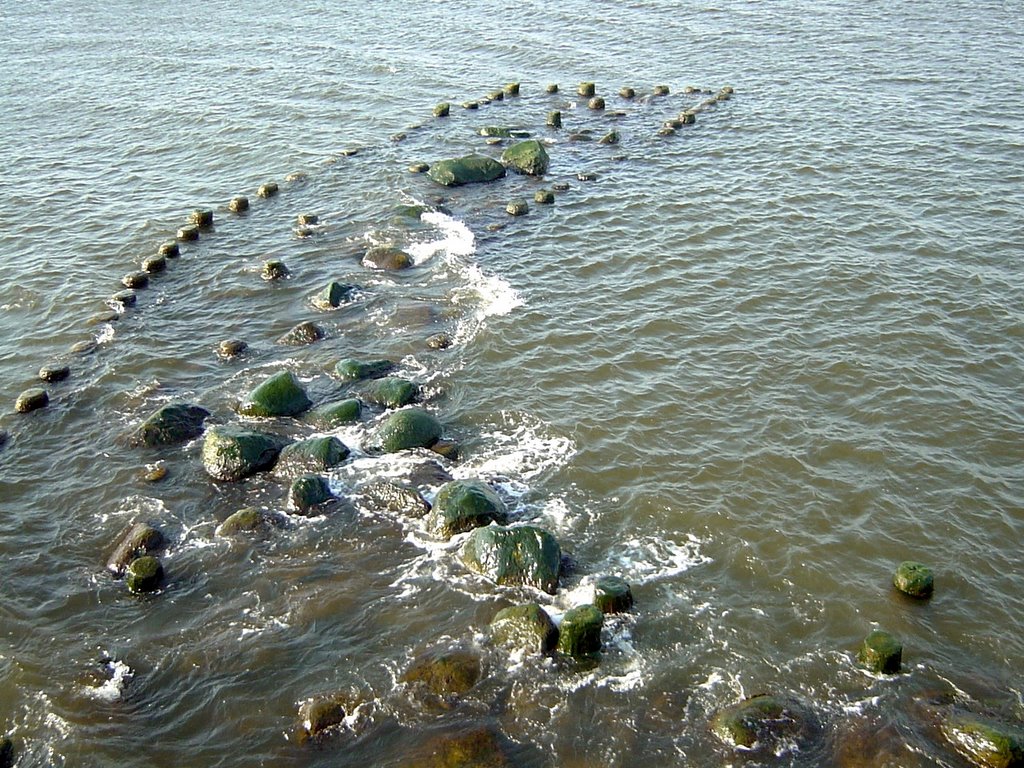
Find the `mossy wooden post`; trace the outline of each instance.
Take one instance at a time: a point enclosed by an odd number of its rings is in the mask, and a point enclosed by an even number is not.
[[[934,578],[932,570],[924,564],[913,561],[904,561],[897,568],[893,577],[893,586],[902,593],[914,598],[925,599],[931,597],[934,587]]]
[[[167,258],[177,258],[180,254],[180,247],[178,243],[174,241],[166,241],[158,247],[157,255],[163,256]]]
[[[27,413],[47,406],[49,402],[49,397],[47,391],[41,388],[30,388],[19,395],[15,404],[15,410],[19,413]]]
[[[601,632],[604,620],[604,615],[595,605],[583,605],[571,609],[565,613],[559,628],[559,636],[558,647],[562,652],[574,657],[590,655],[598,652],[601,648]]]
[[[632,606],[634,601],[630,586],[623,578],[615,576],[605,576],[598,579],[595,584],[595,594],[594,603],[604,614],[621,613],[629,610]]]
[[[880,674],[898,674],[901,668],[902,652],[902,645],[890,633],[875,629],[867,636],[860,647],[857,658],[859,663],[869,671]]]
[[[167,260],[166,256],[160,255],[144,258],[140,265],[143,272],[150,274],[157,274],[165,271],[167,267]]]
[[[294,416],[309,409],[313,405],[302,385],[291,371],[284,370],[269,377],[251,391],[247,397],[239,406],[239,413],[246,416],[267,418],[271,417]]]
[[[346,706],[341,699],[335,696],[318,696],[301,703],[298,712],[303,728],[307,735],[314,738],[321,735],[329,729],[342,724],[346,716]]]
[[[158,558],[147,555],[131,561],[125,572],[125,582],[129,590],[134,593],[152,592],[158,590],[164,578],[164,570]]]
[[[51,365],[46,365],[41,367],[38,372],[38,378],[44,382],[53,383],[59,382],[67,379],[70,375],[70,366],[63,364],[55,364]]]
[[[409,449],[422,447],[427,448],[437,442],[441,435],[442,429],[437,419],[429,413],[418,408],[409,407],[394,412],[386,419],[377,431],[377,438],[384,451],[389,453]]]
[[[956,751],[973,764],[982,768],[1019,768],[1024,765],[1024,731],[1018,726],[1011,726],[992,720],[965,713],[958,713],[949,717],[941,726],[942,733]]]
[[[214,220],[214,211],[207,209],[195,209],[190,216],[190,222],[200,228],[208,228],[213,226]]]
[[[290,275],[290,271],[284,262],[280,260],[276,259],[265,261],[261,269],[261,277],[265,280],[270,281],[284,279]]]
[[[345,358],[337,362],[335,366],[335,372],[337,376],[346,381],[356,381],[371,378],[378,378],[386,375],[397,367],[393,361],[385,359],[369,360],[358,360],[350,358]]]
[[[528,213],[528,205],[525,200],[518,199],[508,202],[505,209],[507,214],[514,217],[522,216]]]
[[[438,490],[431,513],[430,526],[435,533],[446,539],[458,534],[495,522],[503,525],[507,520],[507,512],[506,505],[491,487],[479,480],[454,480],[444,485]]]
[[[490,632],[493,643],[513,651],[525,651],[531,653],[547,653],[552,651],[558,646],[559,630],[544,609],[536,602],[503,609],[496,614],[490,625]]]

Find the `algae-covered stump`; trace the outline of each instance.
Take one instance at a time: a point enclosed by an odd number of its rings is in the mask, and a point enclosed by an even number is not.
[[[389,453],[414,448],[429,448],[440,438],[442,430],[441,424],[433,415],[419,408],[409,407],[392,413],[382,424],[377,431],[377,439],[384,451]]]
[[[362,393],[363,398],[368,402],[386,408],[398,408],[415,402],[419,397],[419,387],[408,380],[396,377],[384,377],[372,381],[365,386]]]
[[[359,493],[372,509],[385,511],[413,518],[422,518],[430,512],[431,505],[416,488],[402,483],[385,480],[376,480],[362,486],[358,489]]]
[[[896,674],[900,672],[902,655],[902,646],[890,633],[880,630],[873,630],[865,639],[861,646],[857,657],[860,664],[871,672],[883,674]]]
[[[522,216],[528,213],[528,203],[524,200],[518,199],[509,202],[506,206],[506,213],[514,217]]]
[[[47,391],[41,388],[31,388],[21,393],[18,397],[15,403],[15,410],[19,413],[28,413],[46,407],[49,402],[49,397]]]
[[[315,307],[325,311],[337,308],[346,302],[351,301],[356,290],[356,286],[349,284],[345,284],[335,281],[330,281],[321,291],[310,299],[310,303]]]
[[[162,255],[158,255],[145,258],[140,264],[142,271],[148,274],[156,274],[166,271],[167,267],[167,258]]]
[[[190,216],[190,222],[200,228],[208,228],[212,226],[214,222],[214,211],[207,209],[195,209]]]
[[[276,417],[297,415],[309,409],[312,404],[304,388],[292,372],[285,370],[271,376],[251,391],[237,409],[241,415],[256,417]]]
[[[70,375],[70,366],[63,364],[54,364],[41,367],[38,373],[38,378],[43,381],[50,383],[56,383],[67,379]]]
[[[513,651],[522,650],[531,653],[547,653],[552,651],[558,646],[559,630],[545,610],[538,603],[529,603],[503,609],[496,614],[490,625],[490,635],[495,644]]]
[[[500,585],[518,585],[534,587],[553,595],[557,591],[559,570],[561,565],[561,550],[559,544],[549,532],[532,526],[512,526],[490,525],[474,529],[465,542],[461,551],[462,562],[471,570],[485,576]]]
[[[277,513],[261,510],[254,507],[247,507],[234,512],[215,528],[215,535],[223,537],[233,536],[242,533],[259,533],[275,528],[282,528],[285,523],[284,517]]]
[[[279,476],[294,477],[304,474],[325,472],[342,463],[350,454],[349,448],[336,436],[313,436],[293,443],[283,449],[274,468],[274,473]]]
[[[727,745],[746,750],[755,750],[760,754],[774,754],[783,749],[806,742],[819,728],[813,715],[794,699],[766,694],[759,694],[719,710],[713,717],[710,724],[712,732]]]
[[[157,529],[148,523],[139,521],[126,528],[118,538],[113,550],[106,563],[107,570],[117,577],[123,576],[129,565],[136,559],[160,551],[166,544],[165,536]]]
[[[427,174],[434,182],[446,186],[458,186],[476,183],[484,183],[496,180],[505,176],[505,166],[489,157],[478,155],[472,155],[459,158],[440,161],[432,164]]]
[[[447,539],[453,536],[493,522],[505,523],[507,519],[507,510],[503,501],[488,485],[478,480],[454,480],[444,485],[438,490],[432,509],[430,524],[433,531],[438,535]]]
[[[303,321],[292,328],[276,340],[276,344],[288,346],[301,346],[308,345],[325,338],[326,333],[322,327],[311,321]]]
[[[543,144],[536,140],[530,139],[513,145],[504,150],[501,156],[501,162],[516,173],[533,176],[542,176],[547,172],[550,162],[550,158]]]
[[[335,367],[335,374],[340,378],[346,381],[355,381],[373,378],[379,378],[385,376],[397,367],[393,361],[384,359],[370,360],[359,360],[348,358],[337,361]]]
[[[335,498],[326,479],[320,475],[308,474],[299,477],[292,482],[289,491],[289,502],[292,508],[300,515],[307,515],[315,508]]]
[[[604,615],[595,605],[582,605],[571,609],[565,613],[559,628],[558,649],[566,654],[575,657],[591,655],[601,651],[601,632],[604,620]]]
[[[467,693],[479,682],[483,675],[483,669],[480,658],[473,652],[460,648],[431,651],[418,660],[406,671],[401,680],[410,686],[413,692],[439,703],[444,703]]]
[[[595,593],[594,604],[604,613],[609,614],[627,612],[632,606],[634,601],[630,586],[624,579],[616,576],[606,576],[598,579],[595,584]]]
[[[979,768],[1021,768],[1024,764],[1024,730],[988,719],[969,714],[957,714],[949,717],[941,726],[942,733],[957,752]]]
[[[321,735],[327,730],[340,725],[344,722],[348,705],[340,696],[321,695],[302,702],[299,708],[298,713],[303,729],[307,735],[314,738]]]
[[[410,759],[402,763],[402,768],[508,768],[512,764],[506,756],[497,732],[487,727],[477,727],[467,731],[462,730],[433,737],[419,747],[415,749]]]
[[[159,560],[155,557],[147,555],[132,561],[125,572],[125,584],[132,593],[143,593],[156,591],[160,586],[164,577],[163,568]]]
[[[210,414],[208,410],[198,405],[186,403],[174,403],[161,406],[143,422],[131,437],[130,441],[137,445],[155,446],[170,445],[186,442],[195,438],[202,434],[205,420]]]
[[[897,590],[911,597],[926,599],[932,595],[934,587],[934,576],[932,570],[927,566],[921,563],[913,561],[904,561],[897,568],[893,577],[893,584]]]
[[[248,345],[245,341],[237,339],[231,339],[220,342],[217,351],[218,356],[227,359],[235,358],[243,353],[248,349]]]
[[[159,256],[163,256],[167,258],[176,258],[180,256],[180,247],[178,243],[174,241],[166,241],[159,246],[157,253]]]
[[[261,276],[264,280],[271,281],[283,279],[290,275],[290,271],[283,261],[274,259],[266,261],[261,268]]]
[[[362,402],[354,397],[342,400],[331,402],[318,407],[309,413],[308,418],[309,422],[320,429],[332,429],[342,425],[354,423],[359,421],[362,413]]]
[[[278,436],[233,425],[215,426],[208,430],[205,436],[201,455],[204,468],[210,476],[219,480],[231,482],[239,481],[257,472],[271,468],[277,459],[280,452],[289,441]]]
[[[403,250],[394,247],[378,246],[367,250],[362,261],[362,265],[375,270],[394,271],[410,268],[414,263],[412,256]]]

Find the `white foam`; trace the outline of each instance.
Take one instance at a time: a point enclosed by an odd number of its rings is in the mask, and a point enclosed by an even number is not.
[[[85,691],[88,696],[102,701],[111,702],[118,700],[122,695],[126,686],[134,676],[133,670],[124,662],[117,660],[109,660],[104,665],[111,677],[99,686],[86,686]]]
[[[881,700],[881,696],[874,696],[865,699],[848,703],[843,705],[842,709],[845,714],[861,716],[865,714],[870,709],[877,708]]]
[[[170,557],[181,552],[211,548],[223,543],[223,540],[214,538],[216,527],[216,521],[202,521],[190,526],[186,526],[182,532],[181,539],[173,551],[168,553]]]
[[[696,686],[698,688],[706,690],[711,690],[718,685],[725,682],[725,678],[720,671],[714,670],[708,676],[706,681]]]
[[[448,215],[431,209],[421,214],[420,220],[435,227],[441,235],[440,239],[408,245],[405,249],[413,258],[414,264],[422,264],[439,254],[445,254],[451,257],[467,257],[476,253],[475,237],[470,229],[462,222]]]
[[[286,621],[276,618],[263,625],[256,625],[243,627],[239,635],[239,641],[253,635],[259,635],[271,629],[286,629],[290,626]]]
[[[132,515],[139,515],[159,520],[166,518],[167,509],[162,500],[139,495],[133,495],[124,499],[118,509],[113,513],[100,513],[97,517],[100,523],[105,523],[113,517],[122,517]]]
[[[583,582],[571,589],[561,589],[556,595],[549,614],[556,625],[560,627],[565,611],[577,606],[593,604],[595,597],[595,590],[592,577],[586,577]]]
[[[465,343],[478,333],[487,317],[507,315],[524,304],[522,297],[508,282],[499,276],[486,274],[472,258],[476,251],[475,238],[471,230],[462,222],[440,211],[431,210],[421,214],[421,221],[437,228],[443,236],[438,240],[413,246],[410,250],[417,264],[438,255],[442,257],[446,266],[460,277],[461,286],[451,291],[450,300],[456,306],[469,306],[473,310],[457,326],[454,336],[455,343]]]
[[[96,340],[97,344],[105,344],[110,342],[114,339],[116,332],[113,324],[107,323],[102,325],[96,336]]]
[[[526,415],[503,412],[502,416],[510,430],[495,429],[480,435],[481,440],[486,442],[488,449],[470,457],[453,472],[458,477],[493,476],[507,479],[507,491],[520,496],[525,491],[527,482],[541,474],[564,466],[576,452],[576,446],[570,438],[560,435],[545,433],[547,425]]]
[[[697,566],[710,563],[711,559],[700,551],[701,540],[692,534],[688,535],[686,541],[680,542],[674,541],[667,534],[659,536],[646,536],[627,539],[617,549],[618,554],[613,563],[626,580],[635,583],[643,584],[675,577]]]
[[[61,739],[66,739],[71,735],[73,728],[71,723],[67,720],[54,712],[52,702],[44,692],[41,691],[35,694],[35,699],[40,703],[45,714],[43,718],[43,723],[44,727],[52,729]]]
[[[624,692],[642,688],[645,683],[645,678],[642,672],[642,666],[639,658],[633,657],[624,671],[619,674],[611,674],[598,678],[596,682],[597,687],[607,687],[617,692]]]
[[[477,264],[461,264],[462,287],[452,291],[450,299],[455,306],[470,304],[474,311],[458,323],[453,337],[456,344],[464,344],[474,337],[485,326],[487,318],[508,315],[515,309],[525,304],[520,294],[505,280],[499,276],[485,274]]]

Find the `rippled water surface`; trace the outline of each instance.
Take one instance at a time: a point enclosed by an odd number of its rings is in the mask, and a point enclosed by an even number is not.
[[[20,766],[238,766],[441,765],[443,739],[486,728],[515,766],[966,765],[937,726],[950,707],[1019,726],[1024,715],[1024,579],[1018,566],[1024,514],[1024,275],[1023,6],[1019,3],[675,2],[486,4],[475,2],[178,4],[174,3],[12,3],[1,8],[0,374],[6,442],[0,449],[0,730],[12,734]],[[357,391],[331,375],[339,357],[394,358],[461,449],[455,462],[427,452],[379,457],[370,448],[381,410],[367,407],[361,423],[332,431],[354,451],[329,479],[341,502],[263,537],[218,537],[215,526],[243,505],[288,513],[285,483],[271,475],[221,484],[202,471],[200,441],[155,451],[129,446],[123,436],[166,401],[202,403],[214,424],[239,421],[234,405],[272,372],[293,370],[317,403]],[[430,497],[444,479],[421,468],[435,459],[451,477],[489,481],[519,520],[551,530],[573,562],[555,596],[492,584],[467,572],[457,557],[463,536],[444,543],[422,521],[376,510],[357,491],[366,481],[412,474]],[[499,608],[536,599],[556,617],[590,598],[594,579],[609,573],[626,578],[637,601],[630,613],[606,617],[599,664],[513,656],[490,645],[486,627]],[[549,144],[549,174],[449,190],[407,170],[411,163],[502,150],[477,134],[482,125],[524,128]],[[808,739],[745,751],[719,742],[708,722],[719,709],[765,690],[801,701],[814,725]],[[139,599],[102,568],[114,539],[132,519],[156,520],[169,539],[164,589]],[[467,695],[441,706],[418,699],[401,678],[418,657],[456,646],[482,658],[483,678]],[[174,235],[194,208],[214,208],[216,221],[116,319],[102,317],[121,277]],[[299,702],[337,691],[360,705],[327,739],[301,739]],[[856,647],[876,627],[903,641],[903,673],[878,678],[857,668]],[[937,590],[929,602],[903,600],[890,586],[895,565],[910,558],[933,566]],[[54,361],[72,367],[44,410],[16,415],[13,401]],[[360,263],[368,244],[403,246],[417,263],[403,272],[373,272]],[[326,314],[307,300],[331,278],[360,286],[354,302]],[[736,92],[669,137],[661,125],[729,84]],[[274,342],[303,320],[319,322],[327,338],[305,347]],[[469,111],[458,106],[515,80],[522,94]],[[318,433],[302,418],[261,424],[294,438]],[[608,108],[596,113],[575,92],[580,81],[594,81]],[[215,350],[228,337],[249,342],[244,357],[224,361]],[[290,279],[262,281],[263,262],[285,260]],[[533,192],[562,182],[552,207],[533,203]],[[229,214],[226,201],[243,193],[253,202],[247,215]],[[529,200],[529,215],[512,219],[503,208],[514,197]],[[569,140],[583,130],[597,138],[616,129],[619,144]],[[254,190],[268,180],[280,183],[280,195],[261,201]],[[169,474],[156,484],[141,477],[158,460]],[[431,349],[425,339],[443,331],[455,344]],[[320,217],[310,234],[295,223],[307,211]],[[562,110],[564,129],[544,127],[549,111]],[[450,118],[430,117],[439,101],[453,102]]]

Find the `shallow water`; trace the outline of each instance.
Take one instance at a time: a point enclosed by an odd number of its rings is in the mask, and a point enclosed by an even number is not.
[[[207,3],[201,11],[168,3],[21,3],[1,10],[1,197],[0,388],[9,397],[0,467],[5,536],[0,537],[0,720],[26,765],[403,765],[450,732],[482,725],[497,731],[514,765],[839,765],[852,756],[895,765],[966,766],[936,731],[932,700],[1020,723],[1024,584],[1016,567],[1024,504],[1022,193],[1022,9],[1019,2],[868,7],[849,3],[522,3],[513,12],[470,1],[378,7]],[[354,454],[330,479],[345,502],[269,537],[225,540],[215,525],[246,504],[285,510],[284,485],[267,475],[237,485],[213,482],[199,464],[200,442],[155,452],[128,447],[120,438],[164,401],[191,400],[232,422],[234,404],[272,371],[293,369],[318,403],[346,390],[328,372],[343,356],[398,358],[463,452],[450,474],[492,482],[518,518],[548,527],[577,564],[554,597],[497,587],[470,575],[422,523],[369,510],[353,490],[368,478],[401,473],[415,457],[373,457],[367,447],[379,410],[338,434]],[[612,572],[631,582],[637,607],[605,623],[605,654],[594,670],[548,660],[510,658],[486,645],[486,625],[501,606],[537,598],[556,616],[587,597],[594,578]],[[444,190],[406,168],[472,150],[496,154],[475,132],[483,125],[519,125],[550,141],[551,170],[543,182],[514,176],[492,185]],[[767,689],[803,700],[820,724],[815,739],[776,755],[728,749],[708,729],[717,709]],[[449,645],[477,646],[487,665],[483,681],[451,711],[416,705],[399,678],[421,652]],[[165,590],[140,600],[102,570],[113,538],[136,517],[156,519],[170,539]],[[198,207],[214,207],[217,221],[115,321],[89,325],[118,284]],[[336,736],[314,745],[297,739],[299,701],[345,689],[367,702]],[[904,674],[879,679],[857,670],[857,644],[877,625],[903,640]],[[14,398],[54,359],[73,368],[40,413],[13,414]],[[892,593],[891,572],[905,558],[933,565],[936,595],[919,604]],[[359,261],[367,243],[407,245],[418,265],[402,274],[369,272]],[[737,91],[670,138],[656,135],[663,121],[704,98],[684,86]],[[356,302],[328,314],[313,310],[306,299],[331,278],[362,286]],[[307,318],[322,324],[329,338],[304,348],[273,341]],[[456,106],[516,80],[522,96],[467,111]],[[593,114],[574,92],[580,81],[596,81],[609,109]],[[572,130],[618,129],[620,145],[567,141]],[[273,284],[258,277],[266,258],[283,258],[293,276]],[[244,338],[252,349],[237,362],[216,357],[218,342]],[[535,188],[568,182],[552,207],[532,204]],[[141,480],[143,467],[162,458],[170,472],[161,484]],[[251,196],[252,211],[233,217],[224,206],[237,193]],[[417,201],[442,208],[416,221],[397,209]],[[528,216],[512,220],[503,208],[515,196],[531,200]],[[443,330],[457,340],[449,350],[427,349],[425,338]],[[320,215],[312,237],[298,236],[297,214]],[[542,127],[550,109],[563,110],[565,130]],[[257,185],[279,181],[280,196],[258,201]],[[275,426],[296,437],[315,430],[287,419]],[[431,120],[433,105],[452,101],[449,119]],[[627,103],[615,94],[627,84],[642,98]],[[69,352],[92,339],[92,354]]]

